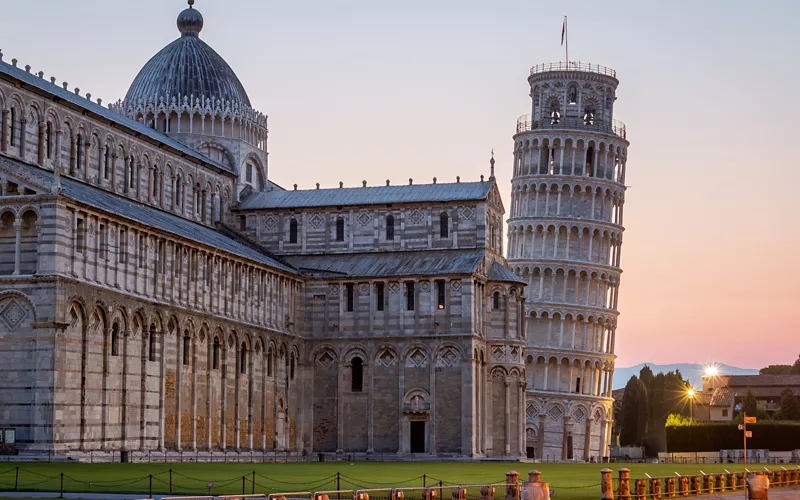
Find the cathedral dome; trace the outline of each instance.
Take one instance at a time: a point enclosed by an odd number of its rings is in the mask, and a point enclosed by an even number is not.
[[[164,98],[167,102],[173,98],[181,98],[185,96],[204,97],[250,107],[250,101],[242,84],[232,69],[219,54],[199,38],[199,34],[203,27],[203,17],[193,6],[194,0],[189,0],[189,7],[179,14],[177,23],[181,36],[161,50],[146,63],[134,80],[125,96],[125,102],[131,104]]]

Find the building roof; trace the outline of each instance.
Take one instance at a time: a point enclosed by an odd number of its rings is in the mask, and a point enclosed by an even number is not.
[[[710,406],[721,407],[730,407],[733,402],[734,396],[729,387],[722,387],[715,389],[711,395]]]
[[[216,167],[217,169],[236,174],[230,168],[205,156],[158,131],[128,118],[122,114],[105,107],[38,76],[4,62],[0,61],[0,74],[4,74],[56,97],[71,104],[78,106],[111,122],[131,130],[139,135],[170,147],[179,153],[199,162]]]
[[[505,281],[526,284],[527,282],[515,274],[515,273],[498,261],[494,261],[491,267],[487,278],[492,281]]]
[[[726,380],[727,385],[732,388],[747,387],[779,387],[784,388],[790,386],[796,386],[800,387],[800,374],[787,374],[785,375],[730,375],[722,377]]]
[[[360,253],[290,256],[283,257],[290,265],[307,275],[328,278],[338,276],[343,278],[356,277],[379,277],[423,275],[470,275],[476,271],[486,252],[482,249],[469,249],[465,250],[433,250],[380,253]]]
[[[62,195],[69,198],[102,211],[114,214],[120,217],[149,226],[181,238],[187,239],[202,245],[208,246],[293,274],[297,274],[296,270],[275,258],[260,252],[241,242],[224,235],[213,229],[170,213],[100,189],[66,177],[61,177]],[[53,172],[33,167],[17,160],[0,156],[0,167],[10,167],[9,171],[13,174],[15,167],[21,168],[26,174],[40,177],[49,184],[53,181]]]
[[[179,14],[178,27],[181,33],[181,37],[169,44],[149,60],[137,75],[126,94],[125,101],[126,105],[134,105],[140,102],[163,99],[168,103],[174,98],[180,103],[185,96],[203,97],[230,103],[234,105],[250,107],[250,100],[242,84],[234,72],[224,59],[208,45],[198,37],[203,25],[202,15],[191,6]]]
[[[402,203],[430,203],[460,201],[482,201],[487,199],[489,193],[494,185],[494,181],[426,184],[394,186],[383,186],[344,188],[256,192],[241,202],[237,208],[242,210],[342,206]]]

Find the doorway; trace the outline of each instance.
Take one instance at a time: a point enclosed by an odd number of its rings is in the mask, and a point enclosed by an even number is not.
[[[535,447],[529,446],[527,447],[526,448],[526,457],[529,459],[535,459]]]
[[[573,436],[568,434],[567,439],[567,457],[565,457],[569,460],[573,460]]]
[[[425,453],[425,421],[410,421],[410,453]]]

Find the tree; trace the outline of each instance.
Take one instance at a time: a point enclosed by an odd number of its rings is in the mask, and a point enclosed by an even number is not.
[[[641,381],[634,375],[629,380],[626,385],[623,397],[621,413],[621,421],[620,444],[623,446],[641,446],[644,437],[646,425],[647,406],[646,399],[646,389]]]
[[[792,374],[793,365],[770,365],[760,369],[759,372],[760,375],[777,375]]]
[[[694,425],[692,421],[689,418],[677,413],[671,413],[667,418],[664,427],[674,427]]]
[[[792,390],[788,387],[782,391],[779,405],[780,406],[777,417],[781,420],[800,420],[800,403]]]
[[[748,387],[747,391],[744,398],[742,402],[742,411],[749,415],[756,416],[758,412],[758,404],[754,394],[750,388]]]
[[[799,355],[797,360],[796,360],[792,366],[792,368],[791,373],[796,374],[800,374],[800,357]]]

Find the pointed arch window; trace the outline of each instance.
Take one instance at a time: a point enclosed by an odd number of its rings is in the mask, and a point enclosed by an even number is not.
[[[151,325],[150,331],[148,339],[149,344],[148,345],[148,360],[152,362],[156,362],[156,351],[157,347],[156,340],[156,329],[155,325]]]
[[[76,158],[75,171],[80,171],[82,165],[84,160],[84,148],[83,146],[84,142],[82,134],[78,134],[76,141]]]
[[[560,123],[561,115],[557,101],[553,101],[551,105],[551,113],[550,111],[551,124],[558,124]]]
[[[351,362],[351,392],[362,392],[363,388],[363,360],[359,357],[355,357]]]
[[[583,119],[585,125],[592,125],[594,124],[595,116],[595,110],[592,108],[587,108],[584,113]]]
[[[107,144],[104,150],[104,163],[103,176],[107,181],[110,177],[110,168],[111,156],[110,149]]]
[[[220,355],[221,346],[219,338],[215,338],[213,343],[212,350],[212,369],[219,369]]]
[[[295,371],[296,361],[294,352],[292,352],[290,356],[289,376],[290,380],[294,380],[295,376]]]
[[[493,310],[499,310],[500,308],[500,293],[498,292],[494,292],[493,297],[492,304]]]
[[[46,124],[45,134],[46,148],[46,156],[48,159],[52,159],[52,151],[53,147],[52,140],[52,123],[48,121]]]
[[[159,171],[158,167],[154,167],[153,170],[153,180],[151,188],[152,188],[152,197],[155,198],[157,197],[158,193]]]
[[[569,86],[568,93],[568,103],[571,104],[575,104],[577,103],[578,93],[577,86],[573,84]]]
[[[289,237],[290,243],[297,243],[298,241],[298,224],[297,219],[293,218],[290,221],[290,233]]]
[[[270,348],[267,355],[267,376],[271,377],[273,374],[273,360],[274,354],[271,348]]]
[[[12,107],[10,110],[10,145],[15,147],[16,141],[16,119],[17,121],[16,114],[16,110]]]
[[[443,212],[440,215],[440,238],[447,238],[449,235],[449,217],[447,213]]]
[[[175,199],[176,197],[175,203],[176,207],[180,207],[182,202],[182,194],[183,190],[182,185],[182,178],[180,174],[176,177],[175,192]]]
[[[395,233],[395,221],[394,216],[390,214],[386,218],[386,241],[393,241]]]
[[[128,167],[129,173],[129,189],[134,189],[136,184],[136,177],[135,160],[132,155],[129,159],[129,163]]]
[[[240,374],[247,374],[247,367],[248,355],[247,346],[244,342],[241,344],[240,355]]]
[[[183,339],[183,354],[182,361],[184,366],[189,366],[191,358],[191,338],[188,332],[185,332]]]

